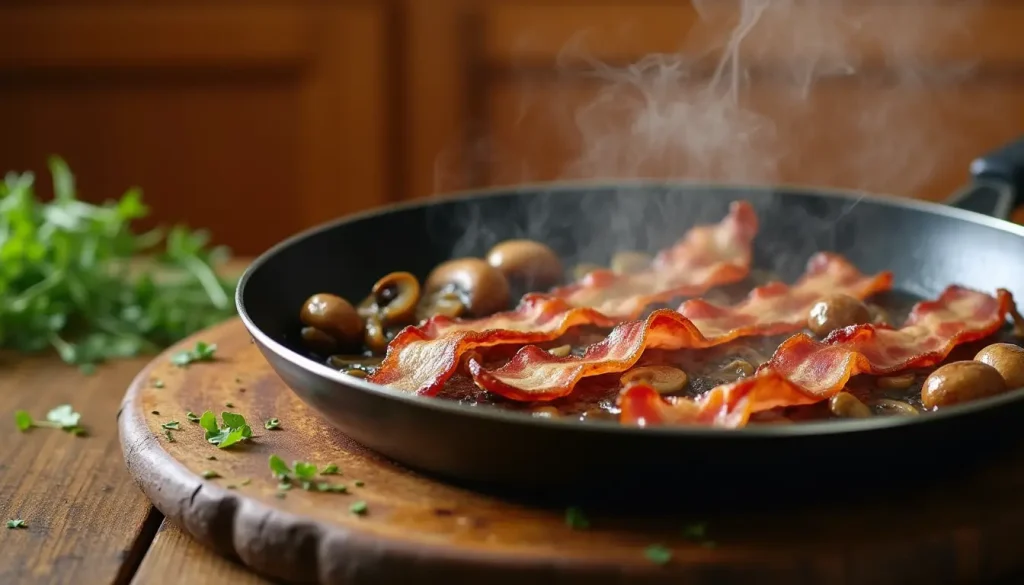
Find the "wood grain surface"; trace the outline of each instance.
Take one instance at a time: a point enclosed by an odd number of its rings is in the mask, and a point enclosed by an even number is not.
[[[140,567],[132,580],[132,585],[177,585],[181,583],[192,585],[272,585],[272,582],[255,574],[236,562],[214,554],[194,540],[174,524],[165,520],[161,525]]]
[[[144,495],[134,486],[121,458],[115,418],[124,389],[146,360],[127,360],[100,366],[93,375],[86,375],[53,356],[28,356],[0,353],[0,458],[0,524],[17,517],[24,520],[28,528],[11,530],[0,527],[0,583],[18,585],[41,583],[95,584],[126,583],[138,565],[159,522],[159,515],[151,516],[152,507]],[[20,408],[43,420],[48,411],[61,404],[70,404],[82,415],[81,422],[88,434],[80,438],[62,431],[40,428],[18,433],[12,413]]]
[[[574,529],[566,524],[565,511],[531,508],[433,482],[372,455],[333,429],[296,398],[270,369],[238,321],[230,321],[187,341],[160,358],[140,374],[126,396],[119,422],[129,471],[160,510],[195,538],[227,557],[237,558],[265,576],[291,583],[624,583],[756,583],[930,584],[980,582],[1006,577],[1024,566],[1024,542],[1017,537],[1024,528],[1024,468],[1017,453],[969,477],[903,494],[881,494],[866,501],[839,493],[831,503],[791,508],[801,497],[795,493],[788,513],[766,512],[708,518],[635,518],[626,510],[587,510],[589,529]],[[343,475],[319,478],[348,486],[348,495],[291,489],[280,493],[266,462],[271,453],[286,459],[338,465]],[[185,421],[186,411],[240,412],[254,425],[255,436],[247,443],[223,451],[206,442],[198,425]],[[169,356],[199,340],[218,344],[217,360],[182,368],[171,365]],[[653,563],[645,553],[656,543],[672,553],[667,564]],[[169,443],[160,425],[173,419],[182,423]],[[354,501],[366,501],[369,513],[357,516],[349,511]],[[262,420],[279,417],[281,430],[264,431]],[[694,523],[707,521],[704,537],[692,535]],[[202,479],[207,469],[221,477]]]

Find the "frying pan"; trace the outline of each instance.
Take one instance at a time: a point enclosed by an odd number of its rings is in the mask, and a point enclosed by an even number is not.
[[[627,181],[528,185],[465,193],[358,214],[307,230],[273,247],[251,264],[238,285],[236,301],[241,318],[270,365],[296,394],[346,435],[397,463],[445,480],[505,494],[580,499],[628,494],[637,486],[649,495],[659,486],[678,498],[694,485],[703,495],[728,493],[729,486],[794,487],[812,480],[822,485],[922,476],[924,471],[957,470],[1024,433],[1024,389],[917,417],[894,417],[741,428],[634,428],[607,422],[564,421],[410,395],[343,374],[305,356],[298,342],[300,306],[312,293],[331,292],[350,299],[362,299],[375,281],[388,272],[406,270],[423,279],[436,264],[455,256],[481,256],[499,240],[526,236],[549,244],[570,265],[576,262],[606,263],[613,252],[626,249],[654,251],[671,244],[692,225],[719,222],[733,200],[746,200],[756,208],[761,226],[754,245],[754,265],[793,283],[812,253],[824,250],[840,253],[865,272],[893,270],[896,290],[918,297],[933,297],[953,282],[992,293],[1001,286],[1024,300],[1024,228],[1003,220],[1022,199],[1023,140],[973,162],[970,182],[944,205],[847,191],[791,187]]]

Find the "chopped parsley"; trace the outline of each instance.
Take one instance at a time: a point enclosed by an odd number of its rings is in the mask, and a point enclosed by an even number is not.
[[[206,459],[209,460],[213,461],[217,460],[216,456],[210,455],[211,456],[207,456]]]
[[[204,470],[202,473],[202,477],[205,479],[213,479],[221,477],[219,473],[215,471],[211,470]]]
[[[171,362],[178,367],[186,367],[193,363],[214,361],[217,345],[208,343],[201,341],[197,341],[193,349],[177,353],[172,356]]]
[[[169,430],[180,430],[180,422],[173,420],[162,424],[162,428]]]
[[[165,429],[164,431],[164,435],[167,442],[172,442],[170,443],[176,442],[176,441],[169,429]]]
[[[340,484],[332,484],[322,481],[315,481],[317,474],[317,465],[308,462],[294,461],[291,467],[278,455],[273,454],[269,456],[268,463],[272,476],[279,480],[278,489],[284,491],[292,488],[296,484],[306,491],[313,491],[339,493],[347,493],[347,486]],[[337,473],[337,466],[329,463],[319,475],[331,475]]]
[[[80,413],[75,412],[70,405],[66,404],[56,407],[48,412],[45,421],[34,420],[27,411],[19,410],[14,413],[16,425],[20,432],[24,432],[34,427],[59,429],[64,430],[74,435],[84,434],[84,429],[79,424],[81,417]]]
[[[229,408],[233,408],[234,407],[233,403],[230,402],[226,402],[228,403],[225,403],[225,407]]]
[[[196,423],[200,422],[200,416],[189,410],[186,414],[186,419],[190,422]]]
[[[280,422],[278,418],[271,418],[264,422],[264,428],[268,430],[278,430],[280,427]]]
[[[357,487],[362,487],[365,485],[363,481],[359,480],[355,480],[353,484]]]
[[[151,411],[151,414],[156,415],[158,416],[160,413],[159,411],[155,410]]]
[[[660,544],[652,544],[645,549],[644,556],[650,561],[656,564],[664,565],[671,561],[673,554],[671,550]]]
[[[12,519],[7,521],[6,525],[7,529],[26,529],[28,524],[22,519]]]
[[[349,510],[352,514],[359,515],[365,515],[368,511],[368,504],[364,501],[360,500],[353,503],[349,506]]]
[[[153,382],[153,387],[159,389],[164,388],[165,385],[162,379],[155,379]]]
[[[222,412],[223,426],[218,426],[216,418],[212,411],[205,411],[200,418],[199,424],[205,431],[205,437],[207,441],[223,449],[248,439],[252,436],[252,431],[242,415],[234,413]]]
[[[586,529],[590,527],[590,523],[582,510],[577,507],[570,507],[566,510],[565,517],[565,521],[566,525],[573,529]]]
[[[330,475],[340,475],[339,467],[336,464],[330,463],[321,470],[320,474],[325,476]]]

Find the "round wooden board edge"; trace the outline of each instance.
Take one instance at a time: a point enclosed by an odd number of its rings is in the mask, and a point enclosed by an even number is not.
[[[153,369],[202,338],[235,326],[247,334],[237,317],[192,335],[159,354],[134,377],[123,399],[117,416],[120,442],[127,469],[137,485],[161,513],[202,544],[228,558],[238,560],[261,575],[290,583],[315,583],[321,585],[344,583],[482,583],[540,584],[545,582],[598,584],[605,583],[673,583],[688,571],[679,565],[659,566],[639,558],[637,565],[623,565],[601,560],[551,556],[541,559],[475,550],[456,549],[410,541],[391,539],[327,524],[269,506],[201,478],[186,468],[163,449],[157,436],[150,431],[136,397],[149,386]]]

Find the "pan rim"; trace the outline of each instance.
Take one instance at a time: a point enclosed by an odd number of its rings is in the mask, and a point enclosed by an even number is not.
[[[498,424],[533,425],[553,431],[585,433],[609,433],[656,438],[728,439],[743,440],[816,436],[889,430],[908,425],[937,424],[944,420],[965,416],[1024,398],[1024,388],[914,417],[875,417],[868,419],[835,420],[785,425],[764,425],[746,426],[738,429],[701,426],[636,426],[607,421],[581,422],[574,420],[533,417],[523,413],[497,408],[481,408],[450,401],[408,393],[343,374],[286,347],[265,333],[249,316],[244,301],[245,289],[252,275],[278,253],[310,237],[341,226],[403,210],[435,206],[456,201],[502,196],[518,191],[537,192],[566,190],[644,188],[772,193],[784,192],[875,203],[943,216],[1006,232],[1024,238],[1024,227],[1005,220],[935,202],[859,190],[784,183],[771,184],[641,179],[594,179],[525,183],[452,191],[428,197],[384,206],[330,220],[303,230],[277,243],[256,257],[244,271],[238,282],[235,293],[236,310],[245,327],[261,346],[279,358],[319,377],[352,389],[403,402],[410,406],[439,411],[445,414],[480,419]]]

